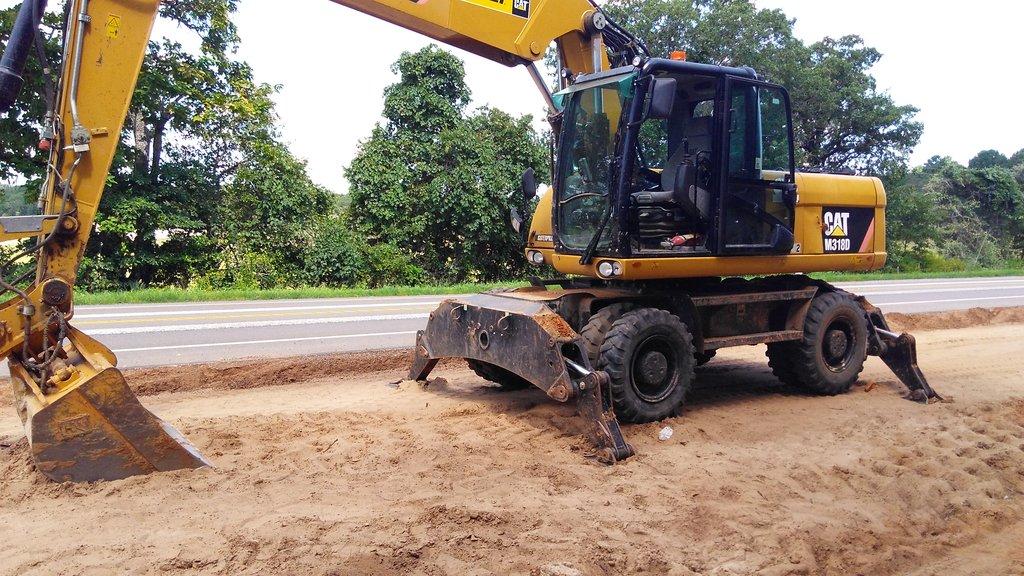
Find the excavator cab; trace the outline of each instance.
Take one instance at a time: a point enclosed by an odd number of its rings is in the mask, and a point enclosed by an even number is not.
[[[554,193],[554,240],[556,253],[581,257],[585,263],[599,256],[679,258],[705,256],[788,254],[794,246],[796,191],[791,115],[787,90],[761,81],[752,69],[718,67],[654,58],[643,68],[628,67],[580,78],[573,87],[555,96],[563,111],[561,143]]]

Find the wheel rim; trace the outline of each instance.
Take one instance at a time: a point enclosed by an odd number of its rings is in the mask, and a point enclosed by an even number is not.
[[[822,344],[822,357],[829,370],[838,373],[845,371],[853,361],[856,348],[856,332],[850,320],[844,317],[833,319],[824,332]]]
[[[644,339],[636,348],[631,359],[631,375],[632,387],[636,394],[646,402],[655,403],[665,399],[672,393],[677,381],[678,352],[672,345],[670,339],[660,335],[654,335]]]

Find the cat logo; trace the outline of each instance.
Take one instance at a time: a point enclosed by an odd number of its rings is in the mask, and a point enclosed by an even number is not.
[[[468,3],[493,9],[504,13],[509,14],[523,18],[529,18],[530,14],[530,0],[464,0]]]
[[[824,244],[825,252],[846,252],[850,250],[852,245],[850,237],[850,212],[825,211],[823,214],[823,219],[825,235]]]

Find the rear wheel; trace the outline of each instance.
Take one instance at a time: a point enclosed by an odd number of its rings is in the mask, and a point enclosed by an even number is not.
[[[837,293],[825,293],[814,298],[804,322],[804,334],[801,340],[768,345],[767,353],[773,373],[783,382],[815,394],[834,395],[848,391],[863,370],[867,347],[867,328],[863,310],[851,297]]]
[[[496,384],[503,390],[511,391],[524,389],[530,387],[531,383],[510,371],[498,366],[485,362],[471,359],[467,359],[468,366],[479,376],[484,379]]]
[[[625,312],[610,328],[601,347],[599,367],[609,374],[611,395],[617,415],[626,422],[641,423],[657,421],[678,413],[693,382],[695,360],[691,334],[679,318],[666,311],[648,308]]]

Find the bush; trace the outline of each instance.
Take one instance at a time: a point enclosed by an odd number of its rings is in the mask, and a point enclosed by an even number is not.
[[[412,263],[411,259],[396,246],[389,244],[381,244],[373,246],[367,246],[365,252],[365,259],[369,272],[367,285],[372,288],[384,286],[407,286],[421,284],[426,280],[426,271]]]
[[[188,287],[200,290],[234,289],[243,290],[264,290],[291,286],[293,282],[286,273],[281,272],[287,268],[282,266],[271,255],[247,252],[239,254],[230,253],[227,258],[228,262],[223,263],[222,267],[194,276]]]
[[[963,271],[967,269],[966,263],[962,260],[955,258],[949,258],[934,252],[928,252],[924,254],[922,265],[922,270],[926,272],[946,272]]]
[[[304,280],[310,285],[338,287],[359,285],[366,279],[368,268],[364,254],[366,250],[363,242],[352,233],[347,223],[341,219],[333,218],[322,221],[315,229],[311,246],[307,249],[303,257]]]

